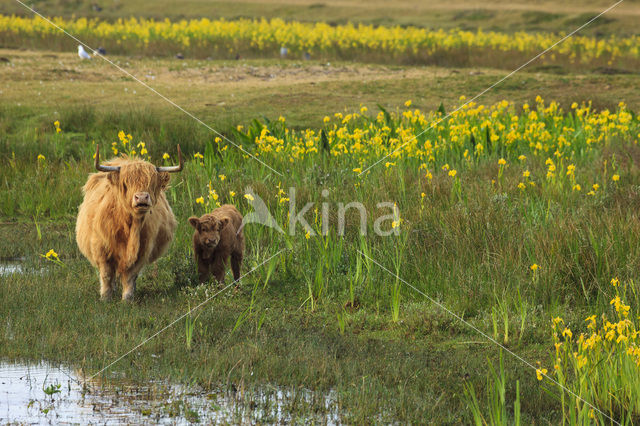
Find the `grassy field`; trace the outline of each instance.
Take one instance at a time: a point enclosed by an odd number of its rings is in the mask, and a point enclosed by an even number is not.
[[[427,111],[437,109],[442,102],[447,112],[460,106],[459,96],[464,95],[470,98],[504,77],[506,72],[488,68],[456,68],[359,65],[344,62],[330,63],[270,60],[208,61],[114,57],[116,63],[216,128],[227,129],[263,116],[273,119],[283,114],[293,127],[320,127],[324,116],[335,112],[357,110],[362,104],[373,108],[378,104],[393,110],[410,98],[414,107]],[[63,114],[74,115],[84,108],[106,116],[124,109],[183,121],[183,114],[134,80],[103,61],[77,62],[75,54],[0,49],[0,56],[7,59],[0,80],[4,108],[38,112],[42,127],[60,118],[64,127],[73,119]],[[557,100],[565,109],[575,102],[591,101],[596,109],[615,109],[621,100],[635,111],[640,105],[640,94],[630,89],[639,79],[635,74],[605,75],[586,70],[581,74],[563,72],[556,74],[532,64],[531,68],[497,86],[478,100],[488,104],[504,99],[517,103],[534,103],[536,96]],[[105,124],[116,133],[122,127],[132,127],[116,120]],[[12,118],[12,122],[22,118],[36,120],[30,113]],[[329,110],[326,105],[337,105]]]
[[[625,306],[609,302],[618,294],[630,305],[629,318],[638,323],[638,194],[640,171],[637,74],[602,74],[589,64],[582,69],[533,65],[476,101],[486,107],[444,121],[425,135],[437,148],[417,146],[386,159],[361,176],[357,174],[402,143],[403,131],[412,136],[461,104],[507,74],[495,68],[433,67],[265,59],[217,61],[115,56],[111,59],[280,172],[283,177],[246,156],[127,76],[100,60],[78,62],[76,54],[45,51],[0,49],[0,96],[0,259],[23,257],[28,273],[0,276],[0,355],[10,360],[48,360],[73,365],[91,375],[222,288],[212,282],[198,287],[187,217],[208,211],[218,202],[233,202],[246,214],[253,210],[244,195],[248,186],[265,200],[278,223],[287,230],[288,187],[296,187],[298,211],[307,201],[316,203],[306,216],[313,229],[329,223],[330,235],[306,236],[300,226],[292,237],[254,223],[246,227],[247,255],[242,272],[252,271],[237,288],[231,288],[106,371],[102,380],[115,382],[121,374],[141,382],[161,378],[227,391],[244,389],[246,407],[253,407],[252,391],[265,384],[315,392],[313,402],[286,407],[291,416],[300,420],[329,416],[323,395],[330,395],[344,422],[470,423],[479,409],[486,418],[504,380],[505,401],[496,403],[512,422],[519,406],[522,424],[571,422],[571,397],[546,379],[538,382],[536,371],[502,350],[504,373],[493,379],[489,366],[497,369],[502,352],[469,324],[557,379],[560,370],[568,387],[617,420],[638,422],[638,405],[621,390],[615,405],[579,380],[584,374],[569,355],[555,371],[557,341],[570,353],[580,334],[593,330],[584,318],[605,313],[612,322]],[[168,197],[180,225],[168,255],[142,272],[136,304],[99,302],[97,274],[79,253],[74,236],[75,217],[97,142],[105,159],[114,147],[127,152],[117,133],[131,133],[134,146],[143,140],[156,164],[179,143],[188,158],[184,172],[173,176]],[[278,4],[255,2],[238,14],[238,7],[216,2],[218,16],[280,16],[341,21],[348,13],[337,2],[317,5],[301,1]],[[415,24],[441,6],[406,2],[395,5],[348,3],[355,20]],[[367,237],[359,236],[357,216],[347,215],[346,236],[336,235],[339,202],[361,201],[368,211]],[[372,232],[376,216],[390,213],[376,205],[388,201],[398,204],[400,234],[382,238]],[[541,22],[542,29],[561,30],[552,23],[596,10],[604,4],[593,2],[571,11],[543,2],[536,10],[561,16]],[[490,17],[474,18],[465,3],[450,2],[440,17],[449,26],[454,12],[467,16],[463,22],[492,22]],[[531,5],[515,2],[509,11],[488,5],[504,31],[509,12],[525,16]],[[635,4],[599,27],[625,33]],[[115,10],[105,5],[101,16],[147,15],[136,1]],[[202,16],[211,5],[195,1],[189,13],[167,10],[170,17]],[[590,365],[592,377],[619,377],[618,370],[603,371],[605,363]],[[70,2],[41,2],[58,14],[71,14]],[[619,390],[637,387],[638,371],[631,369]],[[509,123],[519,123],[516,143],[508,142]],[[581,423],[589,424],[589,407],[579,404]],[[597,350],[617,355],[622,342]],[[60,263],[42,257],[52,248],[59,256]],[[467,325],[443,310],[432,299],[463,318]],[[551,318],[564,321],[555,336]],[[87,1],[76,14],[92,15]],[[405,8],[416,8],[409,22],[403,17]],[[328,221],[322,219],[323,202],[328,204]],[[395,271],[419,293],[394,277]],[[611,421],[594,412],[602,425]],[[362,141],[367,149],[349,149]],[[273,138],[261,135],[262,124]],[[494,106],[505,98],[509,107]],[[382,226],[390,231],[392,218]]]

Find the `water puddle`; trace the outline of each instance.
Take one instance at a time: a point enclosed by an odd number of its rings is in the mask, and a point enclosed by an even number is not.
[[[233,391],[207,391],[159,381],[146,382],[142,385],[128,383],[124,380],[110,379],[108,384],[95,381],[86,386],[81,385],[83,378],[81,373],[65,368],[42,363],[35,365],[0,363],[0,423],[23,424],[45,423],[102,424],[145,424],[149,423],[172,424],[213,423],[265,423],[320,422],[330,424],[340,423],[335,395],[322,395],[304,390],[288,390],[267,386],[250,392],[232,387]]]
[[[8,275],[24,273],[25,271],[24,264],[25,258],[0,258],[0,276],[4,276]]]

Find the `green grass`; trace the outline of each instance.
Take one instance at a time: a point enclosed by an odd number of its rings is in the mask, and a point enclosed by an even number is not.
[[[277,205],[277,187],[297,186],[300,204],[329,201],[331,222],[335,224],[336,202],[362,201],[373,214],[379,201],[397,200],[407,227],[405,249],[397,238],[358,237],[356,216],[349,218],[346,237],[284,237],[256,224],[246,227],[247,257],[242,271],[249,271],[282,248],[288,248],[277,260],[246,277],[237,291],[225,292],[191,315],[190,348],[184,319],[112,368],[139,382],[158,377],[210,387],[271,384],[323,393],[334,391],[345,422],[403,422],[471,423],[471,405],[464,395],[470,383],[480,403],[496,396],[487,384],[487,362],[498,365],[499,349],[386,272],[357,254],[362,250],[413,285],[529,361],[547,360],[552,349],[550,317],[560,315],[581,331],[586,316],[606,309],[612,294],[608,282],[614,276],[633,278],[640,265],[637,185],[640,181],[640,151],[633,140],[620,140],[574,160],[582,182],[601,182],[600,194],[592,198],[541,187],[534,197],[521,197],[515,189],[522,172],[513,160],[496,186],[498,153],[463,170],[459,157],[450,164],[459,168],[460,190],[452,190],[452,180],[438,167],[431,185],[425,186],[424,172],[407,165],[388,170],[381,164],[360,182],[348,162],[326,160],[291,164],[281,178],[229,147],[224,156],[208,156],[205,168],[191,160],[193,152],[204,152],[213,135],[99,62],[77,64],[69,53],[43,61],[39,53],[2,50],[11,61],[0,76],[2,96],[0,116],[0,257],[24,256],[31,273],[0,278],[0,357],[7,359],[49,359],[96,372],[216,291],[216,285],[197,286],[187,217],[205,212],[194,200],[205,193],[211,175],[225,174],[226,180],[212,179],[222,202],[234,201],[245,214],[251,210],[242,195],[248,185],[268,201],[282,224],[287,211]],[[392,111],[411,98],[415,107],[435,110],[442,101],[447,112],[456,107],[458,95],[477,93],[505,73],[485,68],[480,75],[429,68],[338,65],[325,75],[320,64],[282,64],[271,61],[210,62],[187,61],[176,70],[172,61],[116,58],[138,73],[158,76],[151,83],[236,142],[235,124],[250,125],[252,119],[286,117],[290,129],[320,128],[324,116],[345,109],[350,112],[366,104],[375,115],[377,101]],[[156,163],[179,142],[189,159],[183,172],[174,176],[168,196],[180,225],[168,256],[146,269],[138,283],[138,301],[133,305],[99,302],[97,275],[75,246],[74,228],[81,187],[92,169],[93,141],[102,146],[104,156],[120,129],[132,134],[136,143],[144,139]],[[594,98],[596,107],[614,110],[621,99],[633,110],[640,108],[635,75],[554,74],[522,73],[482,99],[486,104],[502,98],[534,104],[535,95],[558,100],[569,111],[571,102]],[[534,372],[504,353],[506,412],[512,413],[518,380],[523,423],[561,422],[561,405],[541,389]],[[313,404],[288,408],[302,416],[312,412],[327,413],[320,397]],[[615,159],[622,178],[618,186],[609,183],[604,164]],[[203,81],[209,72],[244,77],[233,82]],[[66,266],[55,265],[39,256],[54,248]],[[532,158],[532,174],[544,175],[544,157]],[[257,72],[277,75],[267,81],[250,74]],[[52,122],[59,119],[63,131],[56,135]],[[533,262],[542,265],[535,277],[529,269]],[[421,208],[421,191],[429,196]],[[361,279],[354,280],[359,261]],[[306,217],[315,224],[313,210]]]

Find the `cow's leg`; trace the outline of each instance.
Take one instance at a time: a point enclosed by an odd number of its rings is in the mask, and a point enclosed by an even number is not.
[[[153,263],[161,256],[165,253],[169,246],[173,237],[173,231],[169,231],[167,228],[161,227],[156,238],[154,247],[149,258],[149,263]]]
[[[136,287],[136,281],[142,267],[141,265],[135,265],[134,267],[122,274],[122,277],[121,277],[123,289],[122,294],[122,300],[127,301],[133,301],[135,291]]]
[[[211,266],[211,270],[213,274],[219,283],[223,284],[224,283],[225,271],[225,261],[226,260],[219,256],[217,257],[216,257]]]
[[[116,275],[114,266],[106,261],[98,265],[99,272],[100,286],[100,295],[102,300],[108,300],[112,298],[115,282]]]
[[[234,281],[237,281],[240,277],[240,270],[243,257],[243,256],[242,252],[232,252],[231,257],[231,268],[233,273]]]

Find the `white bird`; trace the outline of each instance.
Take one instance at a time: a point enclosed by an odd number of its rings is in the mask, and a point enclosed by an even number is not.
[[[82,59],[91,59],[91,57],[84,49],[82,45],[78,45],[78,56]]]

